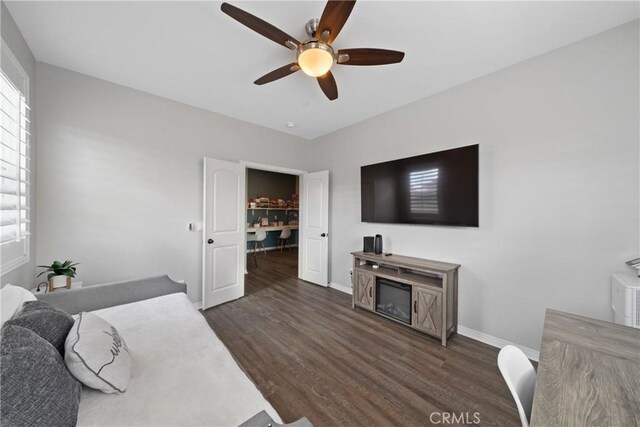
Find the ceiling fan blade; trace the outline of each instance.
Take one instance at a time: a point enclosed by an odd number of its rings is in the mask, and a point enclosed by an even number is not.
[[[288,48],[295,49],[301,43],[293,37],[265,21],[228,3],[222,3],[221,8],[222,12],[249,28],[269,39]]]
[[[338,91],[336,82],[330,70],[324,75],[317,78],[317,80],[322,90],[329,100],[333,100],[337,99],[338,95]]]
[[[338,59],[337,63],[343,65],[356,65],[361,66],[380,65],[398,63],[402,61],[404,57],[404,52],[382,49],[359,48],[355,49],[342,49],[338,51]]]
[[[300,70],[300,67],[295,63],[291,63],[270,72],[255,81],[254,84],[261,85],[272,82],[287,76]]]
[[[356,2],[356,1],[349,1],[329,0],[321,16],[316,33],[316,37],[321,39],[330,44],[335,40],[348,18]],[[325,31],[329,32],[327,37]]]

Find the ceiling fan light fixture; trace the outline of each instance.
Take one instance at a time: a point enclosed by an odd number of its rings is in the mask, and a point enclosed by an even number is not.
[[[266,74],[254,81],[255,85],[263,85],[280,79],[302,70],[306,75],[316,78],[320,88],[327,98],[332,101],[338,98],[338,89],[333,73],[330,71],[334,63],[342,65],[355,66],[370,66],[400,63],[404,57],[404,52],[383,49],[363,48],[334,50],[332,45],[348,19],[357,0],[328,0],[320,19],[310,19],[305,26],[305,30],[309,38],[302,43],[295,38],[269,23],[245,11],[227,3],[222,3],[220,7],[222,12],[246,27],[284,47],[296,52],[296,62],[289,63]]]
[[[312,41],[303,44],[298,48],[297,59],[297,63],[304,73],[312,77],[319,77],[325,75],[331,68],[334,62],[334,52],[330,45],[316,41]]]

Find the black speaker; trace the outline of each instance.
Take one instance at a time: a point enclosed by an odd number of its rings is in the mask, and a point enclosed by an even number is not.
[[[374,237],[372,236],[365,236],[364,238],[363,251],[366,252],[374,252]]]
[[[383,244],[382,235],[378,234],[375,237],[374,250],[375,254],[382,254],[383,250]]]

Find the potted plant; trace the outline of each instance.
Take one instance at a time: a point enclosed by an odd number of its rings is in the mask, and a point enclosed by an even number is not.
[[[65,262],[54,261],[50,266],[37,266],[41,268],[45,268],[46,269],[37,276],[39,277],[44,274],[47,274],[47,278],[49,285],[49,291],[51,292],[56,288],[62,287],[71,288],[71,278],[74,278],[76,274],[76,266],[79,263],[74,263],[67,259]]]

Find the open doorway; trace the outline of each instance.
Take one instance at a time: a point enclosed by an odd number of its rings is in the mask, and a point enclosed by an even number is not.
[[[246,234],[247,238],[246,265],[248,274],[268,274],[269,270],[281,268],[297,272],[300,216],[299,212],[300,176],[295,174],[263,169],[254,166],[246,168]]]
[[[270,253],[289,251],[290,256],[283,260],[295,273],[297,263],[297,278],[323,286],[328,286],[329,192],[329,171],[308,172],[247,162],[236,163],[212,158],[204,158],[204,164],[202,257],[202,292],[204,309],[241,297],[245,294],[245,274],[249,273],[247,259],[252,255],[253,268],[258,271],[260,255],[266,258]],[[247,179],[248,169],[273,172],[292,176],[296,183],[290,199],[286,192],[279,197],[255,193],[248,197]],[[271,237],[265,236],[259,245],[250,241],[249,235],[257,234],[258,230],[275,234]],[[269,271],[278,270],[277,263],[271,263],[271,267],[264,268],[260,273],[268,277]],[[297,210],[295,204],[295,193],[300,195]],[[289,229],[291,235],[282,235],[283,229]],[[267,207],[257,205],[266,203],[265,198],[269,200]],[[270,202],[273,197],[275,206]],[[257,190],[262,193],[267,190]]]

